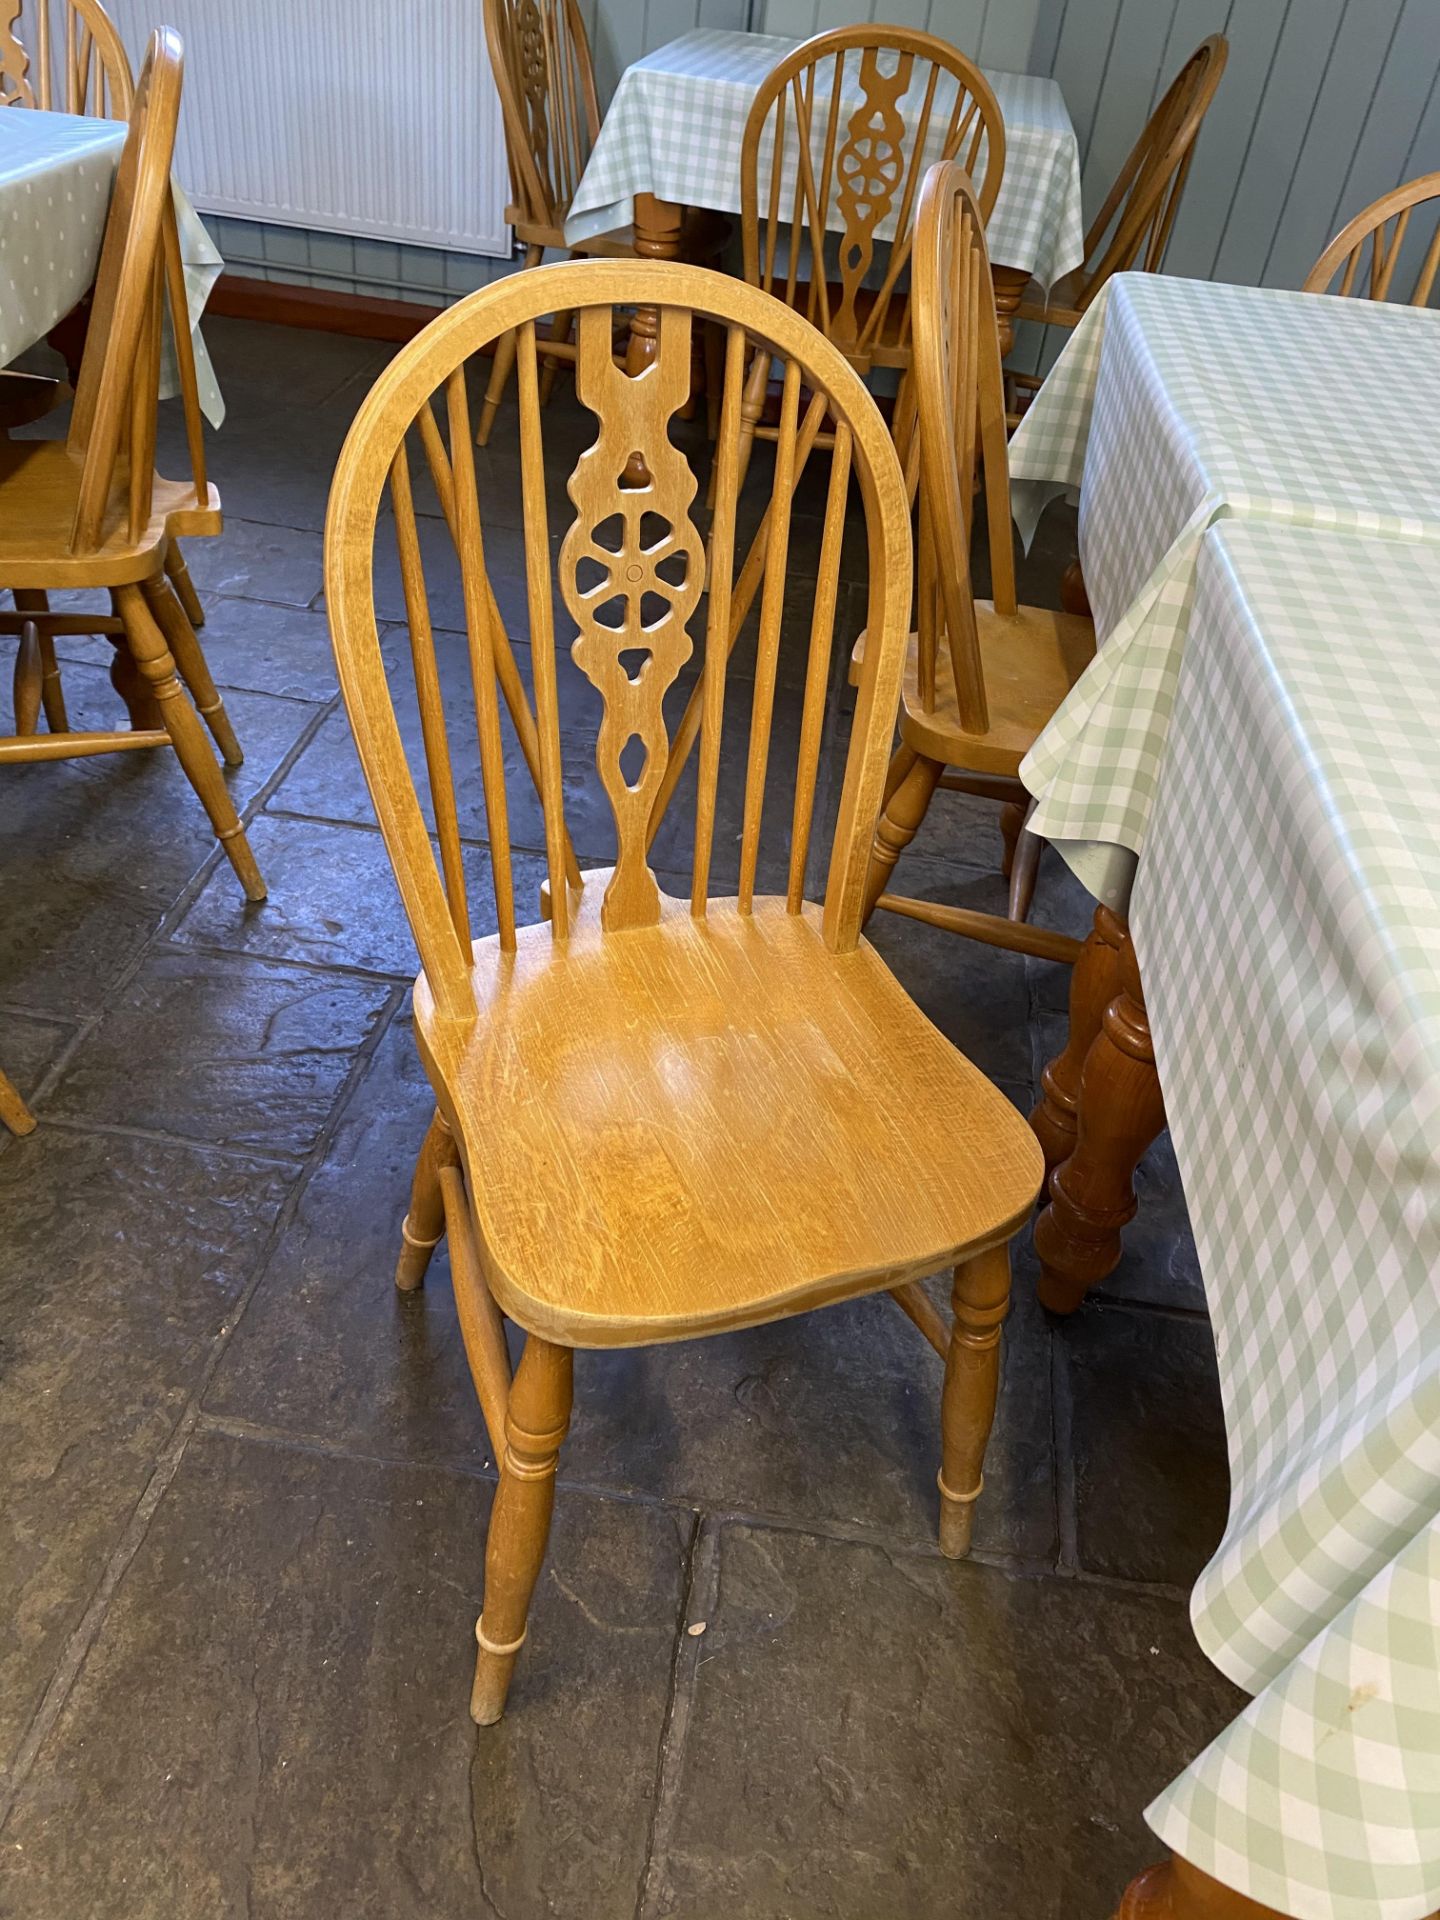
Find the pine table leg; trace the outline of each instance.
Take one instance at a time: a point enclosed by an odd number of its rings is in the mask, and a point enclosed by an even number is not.
[[[1118,968],[1120,986],[1101,1014],[1100,1029],[1084,1058],[1079,1084],[1074,1152],[1050,1175],[1050,1202],[1036,1223],[1034,1246],[1040,1265],[1039,1298],[1050,1310],[1064,1314],[1077,1309],[1087,1290],[1113,1271],[1122,1254],[1121,1232],[1137,1210],[1132,1176],[1142,1156],[1164,1126],[1164,1108],[1134,950],[1125,924],[1102,906],[1095,919],[1101,945],[1109,947],[1118,932],[1114,963]]]
[[[684,208],[645,192],[634,197],[634,248],[639,259],[674,260],[680,256]],[[652,306],[637,306],[633,311],[626,353],[626,371],[633,379],[654,362],[658,351],[658,310]],[[646,485],[649,477],[637,453],[625,470],[625,484],[634,487]]]
[[[1008,354],[1014,344],[1014,316],[1030,276],[1025,270],[992,263],[992,278],[1002,359]]]
[[[1072,972],[1069,996],[1069,1027],[1065,1049],[1042,1070],[1040,1099],[1029,1120],[1045,1155],[1047,1175],[1071,1156],[1076,1144],[1081,1076],[1090,1048],[1099,1034],[1105,1010],[1121,989],[1120,953],[1127,936],[1124,920],[1110,909],[1100,905]]]
[[[1114,1920],[1282,1920],[1280,1913],[1222,1885],[1177,1855],[1166,1862],[1148,1869],[1129,1884]]]

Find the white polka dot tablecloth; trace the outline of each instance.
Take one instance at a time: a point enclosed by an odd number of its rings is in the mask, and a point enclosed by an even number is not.
[[[127,130],[121,122],[20,108],[0,110],[0,367],[40,340],[79,302],[95,278],[112,184]],[[197,325],[222,260],[194,209],[177,187],[175,200],[201,403],[209,421],[219,427],[225,408]],[[162,374],[162,393],[175,390],[169,353]]]

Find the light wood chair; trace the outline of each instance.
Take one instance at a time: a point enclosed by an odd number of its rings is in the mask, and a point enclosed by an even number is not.
[[[900,745],[890,766],[865,894],[865,919],[878,906],[998,946],[1071,962],[1079,952],[1077,940],[1026,924],[1041,843],[1021,826],[1029,799],[1017,776],[1021,760],[1095,654],[1094,628],[1088,618],[1018,604],[1010,516],[1002,373],[981,207],[958,161],[931,168],[921,190],[914,256],[915,369],[919,454],[917,630],[909,642],[899,720]],[[940,785],[1003,800],[1011,810],[1009,828],[1010,915],[1004,918],[889,892],[894,865],[920,827]],[[993,599],[975,600],[969,567],[973,501],[983,472]],[[860,669],[868,657],[868,632],[855,649]]]
[[[1440,172],[1426,174],[1383,195],[1351,220],[1324,250],[1302,286],[1305,292],[1355,295],[1360,266],[1368,251],[1368,269],[1359,291],[1361,297],[1377,301],[1390,301],[1396,272],[1406,241],[1411,215],[1417,206],[1440,200]],[[1439,223],[1420,262],[1406,304],[1428,307],[1440,265],[1440,225]],[[1341,275],[1339,286],[1333,286],[1337,274]]]
[[[0,22],[0,105],[23,106],[121,120],[129,119],[135,83],[126,52],[115,25],[98,0],[21,0],[8,23]],[[66,385],[37,376],[0,372],[0,433],[37,420],[69,396]],[[193,627],[204,626],[204,612],[179,544],[172,541],[166,555],[166,571]]]
[[[16,612],[0,614],[0,630],[18,634],[16,733],[0,742],[0,765],[172,745],[250,899],[263,899],[266,891],[196,711],[203,716],[228,762],[239,765],[240,749],[190,623],[164,575],[165,553],[178,533],[216,534],[221,527],[219,498],[206,477],[195,373],[177,248],[163,245],[175,225],[170,172],[182,84],[182,49],[175,33],[162,29],[151,37],[114,186],[68,434],[64,441],[0,441],[0,578],[15,594]],[[53,662],[43,643],[62,631],[105,632],[117,647],[117,682],[137,723],[130,731],[34,731]],[[191,480],[171,483],[154,472],[162,319],[166,295],[182,323],[173,329],[192,468]],[[45,599],[48,589],[107,589],[112,615],[52,614]]]
[[[1189,57],[1155,108],[1086,235],[1084,262],[1047,289],[1033,280],[1022,295],[1015,319],[1073,329],[1112,274],[1133,270],[1160,272],[1192,164],[1197,138],[1224,71],[1229,45],[1223,34],[1211,34]],[[1041,384],[1038,376],[1011,373],[1012,386],[1033,392]]]
[[[754,1325],[886,1289],[946,1356],[940,1485],[942,1551],[966,1552],[996,1392],[999,1332],[1008,1296],[1008,1241],[1026,1216],[1040,1179],[1040,1153],[1011,1105],[923,1017],[859,933],[868,850],[879,805],[908,628],[911,544],[903,479],[881,416],[843,355],[790,309],[739,281],[679,263],[595,261],[542,267],[472,294],[400,351],[360,410],[339,461],[326,522],[326,592],[342,690],[423,967],[415,989],[416,1038],[440,1108],[417,1169],[400,1278],[413,1286],[444,1227],[464,1339],[501,1472],[487,1547],[472,1716],[484,1725],[500,1717],[546,1543],[559,1450],[570,1418],[573,1350],[656,1344]],[[549,921],[525,926],[516,903],[499,709],[511,649],[489,593],[464,370],[468,357],[511,329],[517,336],[524,541]],[[427,592],[411,489],[411,432],[416,430],[458,553],[485,799],[495,934],[475,940]],[[838,558],[853,469],[868,538],[870,634],[821,907],[804,900],[838,588]],[[783,765],[772,727],[791,510],[787,473],[821,412],[834,421],[834,450],[794,767]],[[614,817],[615,866],[579,875],[564,840],[555,597],[579,632],[569,654],[604,702],[594,760]],[[699,643],[703,705],[689,899],[662,893],[646,856],[671,750],[662,702]],[[575,517],[551,547],[536,323],[555,310],[577,315],[578,393],[599,426],[568,481]],[[741,389],[746,355],[759,340],[784,363],[782,420],[773,503],[744,563],[735,567]],[[402,576],[439,860],[399,735],[377,632],[372,563],[389,496]],[[736,896],[711,895],[729,642],[758,590],[761,614],[747,738],[726,761],[746,770]],[[724,329],[718,489],[710,560],[692,514],[698,483],[668,431],[689,390],[693,328],[711,322]],[[766,777],[790,802],[786,893],[756,891]],[[633,381],[611,359],[615,313],[638,303],[658,308],[656,361]],[[917,1282],[955,1265],[953,1333]],[[527,1335],[512,1382],[501,1316]],[[622,474],[638,451],[649,479],[627,487]]]
[[[744,129],[741,158],[742,244],[746,280],[804,313],[864,376],[876,368],[899,369],[903,379],[895,417],[906,414],[904,381],[913,360],[908,276],[916,195],[931,147],[935,158],[961,157],[975,180],[986,219],[998,198],[1006,160],[1003,116],[985,75],[948,42],[923,32],[891,26],[855,25],[815,35],[779,61],[758,90]],[[773,439],[777,429],[763,424],[770,368],[762,351],[750,367],[742,412],[741,478],[755,438]],[[878,234],[893,222],[888,247]]]
[[[602,122],[588,37],[576,0],[484,0],[485,33],[502,112],[513,199],[505,214],[517,241],[525,247],[525,268],[539,266],[547,249],[579,257],[625,257],[635,254],[634,229],[626,227],[570,247],[562,228]],[[688,213],[682,237],[682,256],[690,260],[714,260],[729,230],[723,218],[706,210]],[[481,410],[477,441],[485,446],[514,366],[515,342],[501,340],[496,345],[491,374]],[[572,316],[561,313],[553,316],[542,371],[542,400],[547,399],[561,362],[574,362],[575,348],[569,338]]]

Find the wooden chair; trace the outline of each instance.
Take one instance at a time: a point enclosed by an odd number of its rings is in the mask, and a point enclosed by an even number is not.
[[[896,418],[904,412],[903,385],[912,357],[908,272],[916,194],[932,144],[937,158],[961,157],[979,184],[980,203],[987,219],[999,193],[1005,163],[1005,131],[998,103],[982,72],[949,43],[927,33],[889,26],[857,25],[815,35],[778,62],[758,91],[745,126],[741,158],[742,241],[745,279],[805,314],[863,376],[878,367],[901,370],[903,387]],[[755,437],[774,439],[776,428],[762,425],[770,368],[762,351],[751,364],[742,413],[741,478]],[[887,253],[879,230],[893,222]]]
[[[216,534],[221,526],[218,496],[208,482],[178,249],[162,243],[175,224],[170,172],[182,83],[182,49],[173,31],[152,33],[115,182],[68,434],[64,441],[0,441],[0,579],[14,591],[17,611],[0,615],[0,631],[18,633],[16,733],[0,742],[0,765],[172,744],[251,900],[266,892],[196,711],[202,714],[229,763],[240,764],[241,752],[191,626],[164,575],[165,553],[178,533]],[[49,669],[40,640],[64,631],[106,632],[117,646],[117,680],[138,723],[131,732],[34,731]],[[162,319],[166,293],[183,322],[174,329],[192,472],[188,482],[168,482],[153,471]],[[109,617],[49,612],[47,589],[107,589],[113,611]]]
[[[1040,1178],[1039,1152],[1010,1104],[926,1021],[859,933],[863,885],[903,663],[911,563],[907,501],[895,452],[875,406],[842,354],[789,308],[739,281],[679,263],[614,261],[555,264],[509,278],[463,300],[400,351],[358,413],[336,470],[326,526],[326,592],[342,690],[423,967],[415,989],[416,1038],[440,1108],[418,1166],[399,1278],[413,1286],[444,1228],[463,1334],[501,1472],[489,1537],[472,1716],[484,1725],[500,1717],[546,1543],[558,1453],[570,1417],[573,1349],[655,1344],[757,1325],[876,1290],[889,1290],[944,1354],[941,1549],[965,1553],[993,1409],[1011,1237],[1025,1219]],[[516,332],[536,779],[542,799],[549,924],[520,925],[508,824],[519,794],[506,786],[499,712],[512,654],[489,593],[464,370],[471,354]],[[411,431],[415,428],[448,521],[468,615],[468,652],[486,808],[495,934],[475,940],[431,617],[411,489]],[[803,900],[838,590],[838,556],[853,467],[869,550],[869,649],[848,752],[822,907]],[[771,723],[792,507],[786,476],[819,411],[833,420],[835,441],[792,786]],[[578,632],[569,654],[604,704],[594,758],[615,824],[615,866],[579,875],[566,851],[555,598]],[[662,702],[699,641],[704,692],[689,899],[664,894],[646,857],[671,749]],[[575,513],[558,547],[550,545],[537,321],[556,310],[577,315],[577,389],[597,428],[568,481]],[[759,340],[784,363],[782,418],[773,503],[742,567],[734,566],[741,390],[746,355]],[[377,632],[372,567],[388,489],[401,569],[439,859],[402,748]],[[758,590],[761,611],[747,741],[724,759],[745,782],[736,897],[712,896],[729,641]],[[724,329],[718,485],[711,560],[692,513],[698,483],[669,432],[688,391],[695,323]],[[633,381],[611,359],[615,312],[640,303],[658,308],[656,361]],[[789,821],[786,893],[764,898],[756,888],[766,776]],[[955,1264],[953,1335],[917,1282]],[[512,1382],[501,1316],[527,1335]],[[638,451],[649,479],[626,487],[623,472]]]
[[[900,712],[900,744],[889,771],[865,894],[865,919],[878,906],[999,946],[1072,962],[1080,943],[1025,924],[1041,843],[1019,827],[1028,798],[1018,779],[1019,763],[1094,655],[1094,629],[1089,618],[1019,605],[1016,597],[1001,366],[981,206],[961,165],[951,161],[930,169],[921,191],[914,256],[915,370],[920,470],[917,632],[910,638]],[[922,824],[935,791],[941,785],[1005,800],[1011,808],[1008,865],[1011,883],[1008,919],[888,892],[894,865]],[[973,501],[983,469],[993,600],[973,597],[969,562]],[[868,632],[856,651],[862,666],[868,654]]]
[[[129,118],[135,87],[126,51],[114,24],[98,0],[20,0],[8,23],[0,23],[0,105],[22,106],[123,120]],[[0,373],[0,434],[36,420],[69,397],[66,386],[40,376]],[[193,627],[204,626],[204,613],[178,542],[170,543],[165,569]]]
[[[1113,274],[1128,270],[1160,271],[1193,160],[1197,136],[1224,72],[1229,45],[1223,34],[1210,34],[1189,57],[1156,107],[1085,237],[1085,261],[1047,290],[1033,280],[1022,296],[1015,318],[1072,329]],[[1039,387],[1039,376],[1010,374],[1013,386],[1031,391]]]
[[[1440,173],[1429,173],[1390,191],[1354,217],[1328,245],[1303,283],[1304,292],[1330,293],[1337,273],[1341,274],[1340,285],[1332,290],[1344,297],[1355,293],[1358,272],[1369,242],[1369,264],[1360,297],[1388,302],[1413,211],[1418,206],[1440,199]],[[1440,265],[1440,224],[1437,228],[1420,263],[1406,304],[1427,307]]]
[[[562,229],[601,123],[588,35],[576,0],[484,0],[485,33],[502,110],[513,199],[505,214],[525,252],[525,268],[539,266],[547,249],[572,257],[627,257],[635,252],[633,228],[597,236],[571,248]],[[687,259],[713,260],[725,240],[728,223],[713,213],[701,211],[688,215],[681,248]],[[499,340],[480,416],[477,442],[485,446],[514,365],[515,343]],[[542,400],[547,399],[560,364],[574,361],[575,349],[569,338],[571,315],[553,315],[542,377]]]

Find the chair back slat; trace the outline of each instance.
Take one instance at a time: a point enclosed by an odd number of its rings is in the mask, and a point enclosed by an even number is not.
[[[439,842],[447,905],[458,937],[468,944],[469,927],[464,870],[448,735],[445,723],[435,647],[414,506],[407,452],[403,442],[392,461],[390,481],[397,550],[430,794]]]
[[[67,442],[84,459],[70,544],[72,553],[88,552],[103,540],[123,449],[128,445],[127,508],[132,536],[149,518],[152,497],[156,409],[158,405],[161,313],[166,277],[163,267],[164,213],[170,197],[170,174],[182,89],[183,51],[172,29],[157,29],[151,36],[112,193]],[[182,307],[175,332],[188,334],[188,315]]]
[[[9,0],[8,19],[0,19],[0,105],[18,105],[105,118],[125,119],[129,117],[134,89],[128,58],[118,32],[98,0]]]
[[[516,225],[560,229],[599,130],[600,118],[589,41],[576,0],[484,0],[485,32],[501,106],[515,203],[509,216]]]
[[[915,246],[915,383],[919,414],[921,539],[917,675],[922,702],[932,711],[937,697],[939,645],[943,634],[962,727],[978,736],[989,728],[989,712],[979,645],[969,554],[975,488],[983,473],[993,602],[998,614],[1013,615],[1017,609],[1008,491],[1003,382],[991,275],[978,200],[961,165],[952,161],[932,168],[922,188]]]
[[[1003,121],[993,91],[977,67],[946,42],[925,33],[883,26],[855,26],[817,35],[783,58],[762,83],[748,116],[741,150],[742,236],[746,279],[767,292],[783,291],[793,306],[802,273],[808,273],[807,316],[864,371],[885,342],[895,297],[908,266],[916,195],[927,164],[963,152],[978,183],[987,217],[999,192],[1006,154]]]
[[[1352,296],[1363,268],[1365,275],[1363,297],[1376,301],[1390,301],[1403,255],[1415,256],[1419,244],[1406,248],[1412,214],[1416,208],[1440,202],[1440,173],[1431,173],[1399,186],[1356,215],[1328,245],[1303,283],[1303,291]],[[1411,306],[1428,307],[1440,266],[1440,225],[1438,221],[1403,300]],[[1333,286],[1337,272],[1341,275],[1338,287]]]
[[[768,772],[781,625],[793,506],[801,370],[792,358],[784,365],[781,410],[755,666],[742,830],[738,898],[741,913],[752,911],[766,779]]]
[[[721,791],[744,817],[724,846],[745,909],[756,903],[769,824],[764,795],[793,751],[797,797],[778,823],[790,911],[801,912],[834,652],[840,550],[848,516],[862,519],[870,558],[866,660],[844,765],[820,929],[835,951],[857,943],[869,846],[882,797],[909,623],[910,533],[903,478],[885,424],[854,370],[801,316],[741,282],[674,262],[585,261],[516,275],[457,304],[397,354],[358,413],[338,464],[326,529],[326,592],[340,677],[368,782],[440,1017],[466,1020],[474,1014],[467,926],[451,908],[462,865],[489,849],[501,952],[517,944],[515,922],[542,918],[541,901],[522,902],[517,848],[545,849],[550,940],[567,943],[584,900],[567,881],[564,797],[589,762],[608,803],[614,851],[596,915],[606,938],[625,939],[667,913],[652,860],[652,834],[666,832],[665,869],[684,860],[694,918],[715,911],[711,892]],[[540,798],[505,785],[498,687],[523,731],[500,665],[508,648],[487,573],[484,522],[501,505],[506,541],[522,538],[526,642]],[[793,494],[824,422],[834,443],[801,703],[781,697],[782,610]],[[512,331],[517,336],[521,526],[473,465],[462,370],[487,344]],[[436,853],[395,715],[402,689],[379,644],[376,537],[388,496],[402,544],[401,582],[422,711],[419,748],[429,763]],[[744,368],[762,347],[785,369],[771,505],[743,553],[736,533]],[[570,515],[552,540],[553,447],[547,492],[546,433],[557,414],[540,409],[537,322],[558,310],[577,316],[577,398],[594,423],[577,459],[572,425],[561,431]],[[689,392],[695,322],[719,323],[726,343],[709,555],[680,417]],[[468,790],[457,735],[425,723],[423,710],[458,699],[456,683],[433,649],[452,640],[436,610],[459,573],[485,805],[484,834],[448,796]],[[657,309],[656,358],[633,379],[613,362],[616,317],[638,303]],[[727,706],[727,662],[753,614],[756,639],[746,727]],[[403,448],[417,428],[440,505],[419,536]],[[692,821],[672,770],[699,744]],[[694,728],[670,724],[686,692]],[[437,423],[430,403],[445,389],[446,417]],[[603,834],[587,807],[587,836]]]
[[[1111,275],[1139,266],[1150,273],[1160,270],[1193,158],[1196,141],[1228,59],[1228,42],[1222,34],[1211,34],[1189,57],[1152,113],[1086,235],[1084,264],[1070,304],[1083,312]]]
[[[557,939],[568,934],[569,906],[562,839],[564,815],[561,751],[543,441],[539,421],[539,386],[535,321],[531,316],[519,327],[518,374],[521,419],[522,494],[525,535],[526,583],[540,763],[540,785],[553,924]]]
[[[846,424],[835,427],[825,517],[815,589],[803,698],[791,833],[791,853],[786,897],[788,911],[799,912],[807,869],[832,656],[841,552],[852,455],[852,433]]]
[[[702,746],[699,767],[692,875],[691,910],[696,917],[703,917],[708,894],[714,838],[727,667],[731,646],[732,587],[739,480],[740,411],[746,342],[745,328],[733,324],[727,327],[721,403],[717,432],[715,501],[711,530],[709,585],[700,698]],[[685,752],[678,739],[672,745],[665,780],[682,766]],[[651,836],[663,813],[663,805],[652,817]]]

